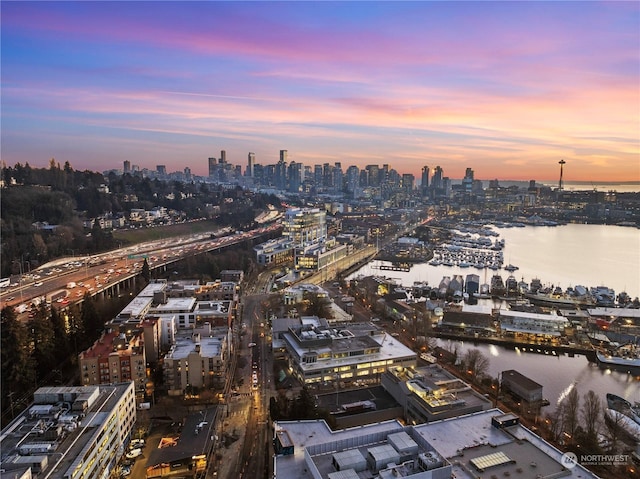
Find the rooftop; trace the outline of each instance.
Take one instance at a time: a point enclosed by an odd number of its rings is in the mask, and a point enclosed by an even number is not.
[[[98,429],[108,418],[124,394],[129,392],[133,401],[133,382],[109,385],[61,387],[40,387],[34,394],[34,400],[40,407],[27,409],[2,431],[0,438],[0,448],[2,452],[0,467],[5,468],[7,461],[12,461],[21,447],[41,447],[48,446],[46,454],[49,459],[49,465],[45,472],[38,476],[53,479],[62,478],[73,465],[84,457],[83,451],[93,442]],[[61,439],[46,440],[42,434],[60,424],[65,424],[66,435]],[[88,408],[83,415],[73,409],[74,400],[86,401]],[[37,410],[38,414],[30,414],[33,410]],[[66,426],[75,424],[73,428]],[[65,398],[61,403],[60,398]],[[31,456],[33,460],[37,456]]]
[[[211,439],[215,434],[215,424],[217,412],[217,407],[213,407],[190,415],[186,417],[183,427],[178,437],[172,437],[167,441],[161,440],[157,448],[152,450],[147,461],[147,468],[164,463],[169,463],[185,459],[190,459],[196,455],[206,454],[209,449]]]

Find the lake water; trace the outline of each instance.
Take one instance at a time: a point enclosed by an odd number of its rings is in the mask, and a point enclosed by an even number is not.
[[[613,288],[616,292],[626,291],[632,298],[640,295],[640,230],[636,228],[602,225],[569,224],[555,227],[532,227],[495,229],[505,241],[504,256],[505,265],[509,263],[519,267],[514,276],[527,282],[539,277],[543,284],[552,284],[564,287],[582,285],[589,287],[603,285]],[[597,365],[589,363],[586,357],[548,356],[531,353],[522,353],[490,345],[464,343],[459,350],[477,346],[491,361],[489,373],[495,377],[503,370],[515,369],[543,385],[544,396],[551,402],[551,409],[573,387],[577,387],[581,396],[592,388],[604,402],[606,392],[612,392],[633,401],[640,401],[640,382],[628,374],[600,369]],[[414,265],[409,272],[379,270],[383,262],[373,261],[354,273],[350,277],[374,275],[390,277],[409,287],[416,281],[425,281],[434,286],[438,285],[443,276],[479,274],[481,283],[489,283],[494,271],[471,268],[432,266],[425,263]],[[510,274],[501,269],[500,274],[505,278]]]
[[[489,344],[443,340],[439,340],[439,344],[449,350],[457,344],[459,357],[470,349],[479,349],[489,360],[488,374],[496,379],[503,370],[514,369],[542,385],[544,398],[550,400],[550,406],[546,407],[545,412],[550,412],[554,410],[559,402],[573,387],[577,389],[581,398],[590,390],[594,391],[604,403],[607,392],[613,393],[632,401],[640,401],[640,382],[638,378],[626,373],[600,368],[596,363],[590,363],[585,356],[568,357],[516,351]]]

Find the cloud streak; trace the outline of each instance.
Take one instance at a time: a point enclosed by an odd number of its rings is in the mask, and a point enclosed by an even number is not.
[[[308,164],[330,161],[352,162],[361,167],[379,160],[418,177],[421,166],[440,164],[450,177],[461,177],[467,165],[474,168],[478,177],[546,180],[556,178],[558,157],[567,159],[567,179],[640,180],[639,13],[636,3],[437,2],[313,3],[136,2],[6,3],[2,4],[2,127],[3,161],[44,163],[59,150],[77,168],[107,169],[120,167],[124,158],[153,169],[158,162],[177,170],[189,165],[195,173],[206,174],[206,158],[225,148],[232,162],[245,163],[247,151],[254,151],[263,164],[276,161],[278,149],[288,149],[291,157]],[[93,151],[90,144],[101,144],[100,151]]]

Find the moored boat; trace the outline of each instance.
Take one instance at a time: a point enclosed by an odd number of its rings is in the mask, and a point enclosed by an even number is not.
[[[635,372],[635,371],[640,372],[640,347],[632,344],[628,344],[620,347],[613,351],[597,351],[596,356],[599,364],[607,366],[614,366],[624,370]]]

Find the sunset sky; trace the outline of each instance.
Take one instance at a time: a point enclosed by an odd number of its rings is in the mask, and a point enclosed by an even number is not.
[[[52,157],[77,169],[104,170],[121,167],[124,159],[150,170],[163,163],[170,172],[189,166],[194,174],[207,175],[207,158],[226,150],[228,162],[245,166],[248,152],[255,152],[258,164],[276,163],[280,149],[289,150],[289,160],[310,165],[340,161],[344,170],[350,165],[387,164],[402,173],[413,173],[419,180],[421,167],[441,165],[446,176],[459,179],[470,166],[478,179],[558,180],[560,159],[565,159],[564,181],[640,181],[640,4],[636,2],[206,2],[1,2],[1,152],[4,163],[46,167]]]

